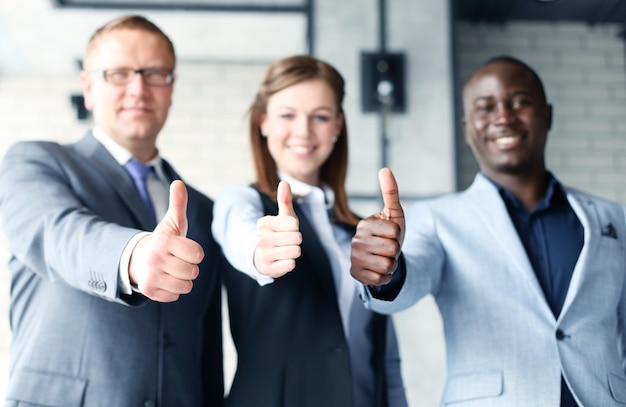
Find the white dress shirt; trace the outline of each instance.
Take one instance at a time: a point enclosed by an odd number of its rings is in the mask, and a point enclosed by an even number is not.
[[[155,210],[157,221],[164,216],[168,208],[169,192],[169,183],[164,173],[160,156],[157,152],[157,156],[145,164],[153,166],[154,170],[148,175],[147,184],[147,188]],[[140,239],[151,232],[139,232],[128,242],[124,250],[120,259],[119,270],[119,290],[125,294],[132,294],[132,288],[129,276],[129,263],[132,252]],[[118,163],[123,166],[133,157],[131,153],[98,128],[94,128],[92,132],[93,136],[102,144]]]

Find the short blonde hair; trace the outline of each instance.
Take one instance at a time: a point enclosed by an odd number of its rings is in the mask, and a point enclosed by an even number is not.
[[[176,58],[174,45],[167,35],[156,25],[144,17],[139,15],[126,15],[112,20],[96,30],[89,40],[87,44],[83,62],[83,66],[96,47],[100,38],[106,34],[111,32],[124,29],[144,31],[150,33],[160,36],[166,43],[175,64]]]

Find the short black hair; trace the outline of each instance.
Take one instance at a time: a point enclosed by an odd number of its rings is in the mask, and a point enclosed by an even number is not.
[[[543,83],[541,79],[535,70],[526,63],[519,59],[515,57],[508,55],[499,55],[490,58],[481,64],[474,72],[476,72],[480,69],[491,64],[496,63],[507,63],[519,66],[531,74],[537,83],[540,91],[543,97],[544,101],[548,101],[547,100],[545,89]]]

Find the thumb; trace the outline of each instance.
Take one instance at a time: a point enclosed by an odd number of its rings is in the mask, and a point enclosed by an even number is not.
[[[184,237],[187,233],[188,224],[186,212],[187,208],[188,194],[184,183],[180,180],[175,180],[170,184],[169,201],[169,206],[166,214],[155,230],[163,230]]]
[[[379,172],[379,182],[383,200],[384,207],[382,213],[385,219],[392,221],[400,226],[403,232],[405,225],[403,209],[400,202],[397,184],[394,176],[392,172],[389,168],[382,168]]]
[[[277,193],[278,212],[278,216],[288,216],[297,217],[297,216],[293,208],[292,199],[292,194],[291,189],[289,183],[285,181],[281,181],[278,186]]]

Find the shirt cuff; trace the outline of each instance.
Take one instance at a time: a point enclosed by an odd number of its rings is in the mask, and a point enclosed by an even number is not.
[[[131,295],[135,291],[132,286],[130,282],[129,269],[129,265],[131,256],[139,240],[146,236],[150,234],[150,232],[141,232],[134,235],[129,241],[125,247],[123,251],[120,259],[119,268],[119,288],[120,292],[127,295]]]
[[[248,257],[249,261],[249,265],[251,272],[248,273],[249,276],[255,279],[260,286],[264,286],[273,283],[275,279],[273,277],[260,273],[255,267],[253,259],[254,255],[254,251],[256,247],[256,242],[254,242],[252,246],[251,252],[252,254]]]

